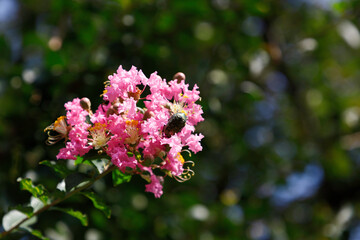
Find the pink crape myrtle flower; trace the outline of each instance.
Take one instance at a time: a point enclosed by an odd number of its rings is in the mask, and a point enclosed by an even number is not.
[[[67,103],[65,105],[67,112],[66,116],[67,122],[71,127],[71,129],[68,134],[69,141],[66,143],[66,147],[61,149],[58,155],[57,154],[57,159],[71,159],[76,160],[76,156],[82,156],[88,152],[92,147],[86,143],[88,143],[87,139],[88,133],[87,129],[91,126],[86,122],[86,117],[88,114],[80,105],[80,99],[76,98],[74,100]]]
[[[60,117],[56,122],[45,129],[49,135],[48,143],[53,144],[63,137],[66,142],[65,147],[60,150],[57,159],[72,159],[92,153],[108,156],[113,164],[117,166],[122,172],[129,174],[138,174],[148,181],[146,192],[152,192],[158,199],[163,193],[163,183],[166,177],[171,177],[181,182],[189,179],[194,174],[189,165],[190,161],[186,161],[181,153],[185,151],[197,153],[203,149],[200,142],[204,135],[195,133],[195,126],[203,120],[201,106],[196,103],[200,98],[197,84],[191,89],[185,82],[185,75],[181,73],[174,76],[174,80],[168,82],[155,72],[148,78],[134,66],[128,71],[120,66],[114,74],[110,75],[105,83],[105,88],[102,95],[103,101],[93,114],[90,101],[86,98],[81,99],[77,98],[65,104],[66,112],[66,117]],[[50,135],[50,131],[57,132],[56,136]]]
[[[163,187],[160,181],[162,177],[157,176],[153,175],[151,177],[151,183],[150,183],[145,186],[146,188],[145,192],[152,192],[156,198],[160,198],[163,193]]]

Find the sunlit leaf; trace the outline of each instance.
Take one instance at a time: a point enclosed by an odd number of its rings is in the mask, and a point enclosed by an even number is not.
[[[12,210],[5,214],[2,220],[2,225],[5,231],[7,231],[21,222],[27,218],[27,215],[18,210]],[[37,219],[36,217],[32,217],[20,225],[21,227],[25,227],[32,224],[36,223]]]
[[[332,4],[332,6],[333,10],[334,10],[340,13],[344,13],[346,10],[348,6],[348,3],[344,1],[338,1],[340,2],[336,2]]]
[[[43,203],[40,199],[33,196],[32,196],[30,200],[30,205],[33,209],[34,213],[35,212],[42,208],[43,206],[44,208],[44,201]]]
[[[118,186],[120,184],[125,182],[129,182],[131,179],[132,175],[121,172],[119,169],[116,169],[112,171],[112,175],[113,183],[114,186]]]
[[[33,212],[33,208],[31,206],[27,206],[17,205],[19,206],[10,207],[9,210],[17,210],[23,213],[29,217],[31,216]]]
[[[111,210],[101,198],[93,192],[81,192],[81,194],[82,194],[91,200],[95,208],[96,208],[103,212],[107,218],[110,218],[111,214]]]
[[[68,208],[66,208],[52,207],[51,210],[55,210],[64,212],[80,220],[80,221],[83,226],[87,226],[88,224],[88,219],[86,215],[79,211]]]
[[[81,157],[78,157],[75,161],[75,165],[84,164],[89,165],[96,168],[98,173],[100,174],[104,171],[106,166],[109,162],[109,160],[105,158],[95,158],[85,159]]]
[[[43,235],[39,230],[32,229],[31,227],[27,226],[21,226],[20,229],[27,231],[29,233],[39,239],[44,240],[50,240],[50,239],[44,236]]]
[[[97,168],[99,174],[100,174],[104,171],[106,166],[109,162],[109,160],[105,158],[99,158],[101,159],[97,159],[91,160],[92,164]]]
[[[82,186],[88,183],[89,182],[89,178],[85,175],[81,173],[73,173],[69,175],[65,178],[65,187],[66,191],[70,191],[74,188],[77,188]]]
[[[39,185],[37,186],[33,185],[32,180],[27,178],[25,179],[23,179],[19,178],[18,180],[20,184],[20,189],[22,190],[26,190],[31,193],[34,197],[39,198],[43,203],[47,203],[48,199],[47,192],[44,186],[43,185]]]
[[[34,236],[42,240],[48,240],[50,239],[46,237],[42,235],[42,234],[39,230],[29,229],[29,232]]]
[[[58,192],[54,194],[60,193],[64,194],[64,193],[66,190],[65,185],[66,187],[65,179],[63,179],[57,184],[56,189],[55,191]]]
[[[77,156],[77,159],[75,161],[75,165],[77,165],[81,164],[84,160],[84,158],[79,156]]]
[[[62,160],[54,161],[45,160],[41,162],[40,163],[40,164],[45,165],[49,167],[50,167],[62,177],[64,178],[72,172],[72,171],[67,168],[66,163],[66,162]]]
[[[141,160],[142,156],[140,152],[137,151],[135,154],[135,158],[138,160]]]

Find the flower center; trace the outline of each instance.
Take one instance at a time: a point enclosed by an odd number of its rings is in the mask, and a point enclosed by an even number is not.
[[[170,110],[173,114],[176,113],[184,113],[187,117],[187,113],[184,109],[185,105],[184,107],[185,104],[182,102],[174,102],[174,103],[170,105]]]
[[[126,130],[125,130],[128,135],[129,136],[125,139],[125,143],[132,145],[136,144],[140,138],[139,133],[138,121],[136,120],[127,120],[126,123]]]
[[[106,124],[96,123],[95,122],[94,126],[89,128],[89,131],[91,135],[90,144],[97,150],[106,145],[108,141],[110,138],[107,133]]]

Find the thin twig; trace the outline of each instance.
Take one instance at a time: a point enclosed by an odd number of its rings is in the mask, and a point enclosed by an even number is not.
[[[54,206],[67,199],[81,191],[88,188],[89,187],[94,183],[105,176],[109,173],[113,171],[117,167],[114,165],[108,165],[106,170],[97,176],[89,182],[83,186],[76,188],[72,191],[68,193],[62,198],[57,199],[52,202],[51,203],[44,206],[35,212],[30,216],[28,216],[17,224],[8,230],[4,232],[1,233],[0,238],[4,237],[16,229],[22,224],[33,217],[36,216]]]

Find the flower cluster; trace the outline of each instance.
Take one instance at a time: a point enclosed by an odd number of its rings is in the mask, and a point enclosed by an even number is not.
[[[175,75],[174,80],[167,82],[155,73],[148,78],[133,66],[128,72],[120,66],[116,73],[108,77],[102,97],[104,101],[98,107],[96,111],[92,112],[90,100],[86,98],[77,98],[65,104],[67,112],[66,116],[59,117],[57,121],[45,129],[49,136],[47,143],[52,144],[62,139],[66,140],[66,146],[59,151],[57,159],[75,159],[79,156],[83,156],[90,151],[95,151],[99,154],[105,154],[109,156],[112,163],[125,173],[138,174],[149,182],[146,186],[146,191],[154,193],[157,198],[162,195],[162,184],[166,176],[172,177],[179,181],[188,180],[194,172],[189,168],[189,163],[194,164],[190,161],[185,161],[182,155],[184,151],[197,153],[202,150],[200,142],[204,135],[194,133],[197,123],[203,121],[201,105],[194,103],[200,99],[198,88],[196,84],[191,91],[185,81],[185,76],[182,72]]]

